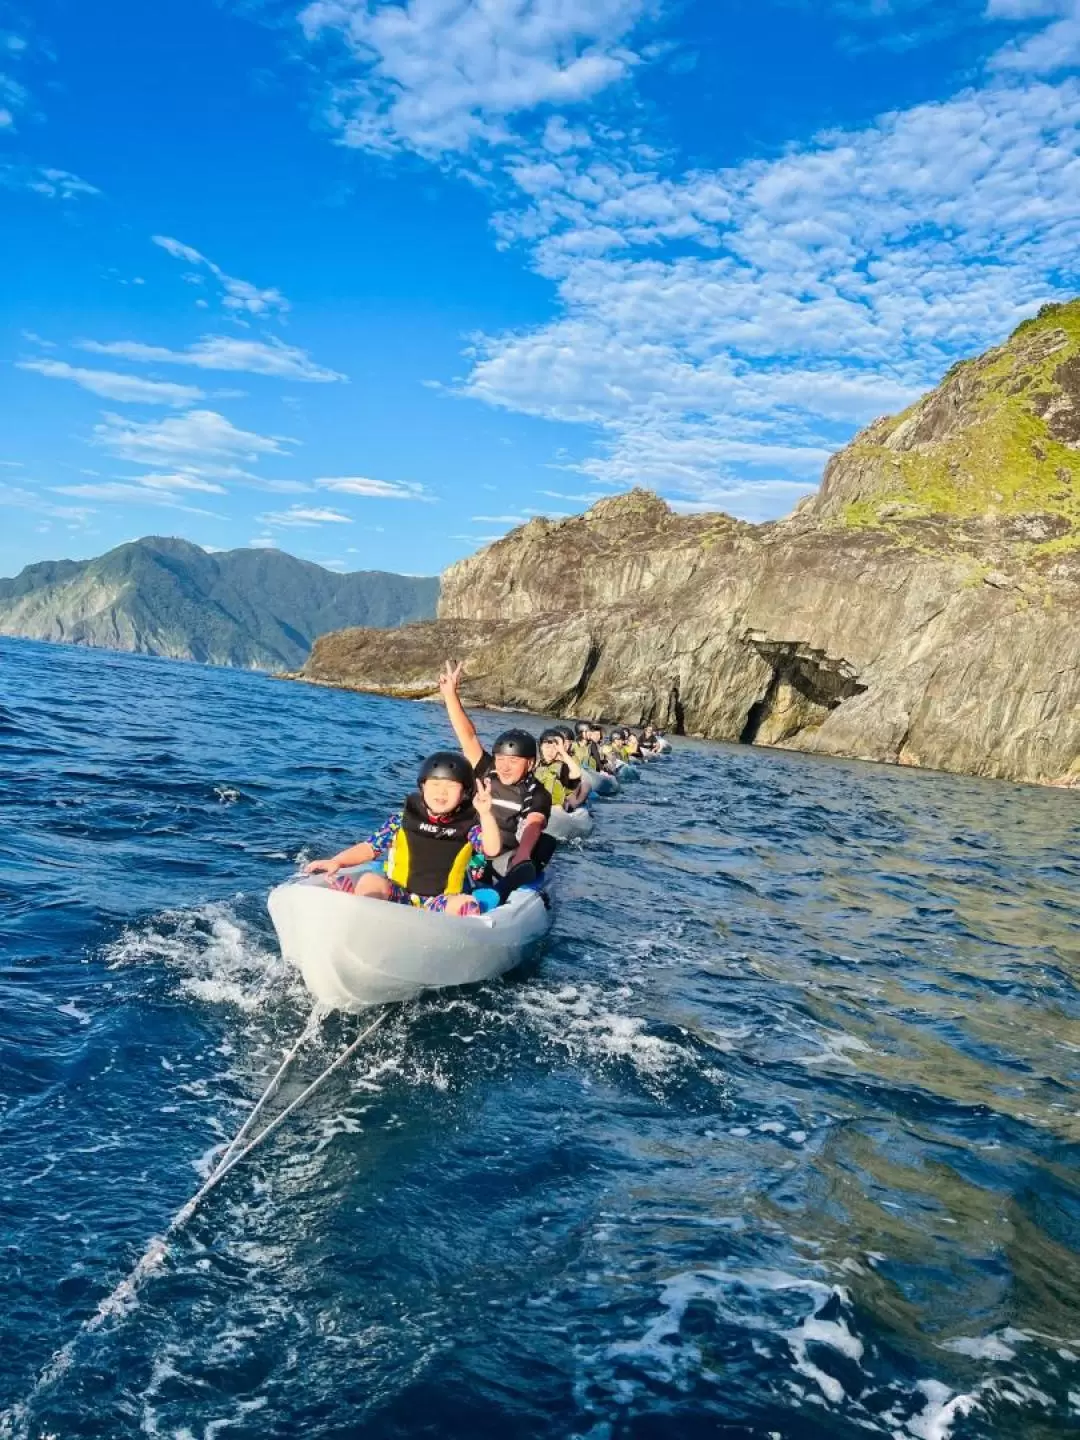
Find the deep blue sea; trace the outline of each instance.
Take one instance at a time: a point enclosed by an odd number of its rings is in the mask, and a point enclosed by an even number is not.
[[[1080,795],[687,741],[599,812],[595,837],[558,857],[559,919],[543,958],[510,980],[400,1007],[359,1058],[208,1200],[128,1310],[79,1342],[57,1383],[34,1392],[35,1380],[190,1196],[306,1019],[307,997],[278,957],[264,899],[300,860],[362,838],[410,789],[419,756],[450,738],[441,710],[160,660],[0,640],[0,1433],[28,1436],[235,1440],[525,1437],[590,1440],[1057,1437],[1080,1428],[1080,913]],[[364,1022],[332,1018],[301,1069],[310,1078]]]

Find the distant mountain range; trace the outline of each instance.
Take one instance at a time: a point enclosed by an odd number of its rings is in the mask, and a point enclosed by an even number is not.
[[[340,574],[273,549],[242,549],[212,553],[179,538],[145,537],[87,561],[47,561],[27,566],[16,578],[0,580],[0,634],[166,656],[244,668],[289,669],[302,665],[316,636],[348,626],[384,628],[435,616],[440,580],[371,570]]]

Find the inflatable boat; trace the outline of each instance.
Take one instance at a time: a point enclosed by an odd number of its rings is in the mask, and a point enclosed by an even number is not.
[[[524,887],[512,893],[506,904],[477,917],[458,917],[354,895],[329,886],[324,875],[299,876],[271,890],[267,903],[284,959],[296,966],[313,998],[324,1007],[347,1011],[411,999],[424,991],[479,983],[512,970],[538,948],[552,926],[551,896],[538,887]],[[366,866],[338,872],[358,876]]]
[[[606,798],[610,798],[618,793],[619,787],[617,779],[612,775],[582,766],[582,779],[589,789],[591,794]]]
[[[594,828],[594,820],[588,809],[583,806],[573,811],[569,812],[561,808],[553,808],[546,826],[546,832],[559,842],[574,839],[582,839],[590,835]]]
[[[640,780],[640,770],[630,762],[626,761],[624,762],[619,762],[616,773],[618,781],[620,785],[636,782]]]

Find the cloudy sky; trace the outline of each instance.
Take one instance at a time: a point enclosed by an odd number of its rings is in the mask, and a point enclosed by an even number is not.
[[[0,468],[0,574],[41,558],[92,555],[142,533],[180,534],[210,548],[271,544],[335,567],[434,571],[532,515],[567,513],[638,482],[685,508],[721,508],[754,521],[782,515],[817,482],[826,455],[872,417],[904,407],[958,358],[999,340],[1043,302],[1080,291],[1080,0],[373,0],[108,0],[0,1],[0,199],[4,253]]]

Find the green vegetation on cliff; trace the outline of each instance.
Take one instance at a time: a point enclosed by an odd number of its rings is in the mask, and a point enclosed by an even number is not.
[[[1044,307],[1037,317],[1024,322],[1003,346],[953,367],[936,390],[900,415],[876,422],[830,463],[817,512],[856,528],[899,525],[928,517],[948,517],[962,522],[1042,520],[1028,531],[1014,528],[1013,535],[1033,554],[1065,550],[1080,544],[1080,300]]]

